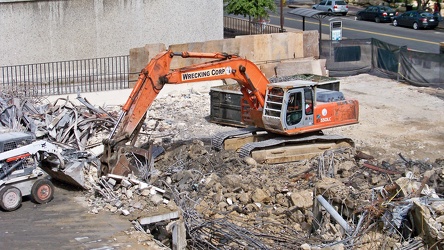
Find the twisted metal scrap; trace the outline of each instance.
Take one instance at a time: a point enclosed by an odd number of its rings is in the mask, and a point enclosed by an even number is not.
[[[85,99],[78,97],[82,105],[76,105],[68,99],[64,98],[60,98],[51,104],[43,104],[43,99],[30,98],[16,93],[1,92],[0,95],[0,125],[15,131],[27,131],[34,134],[39,138],[68,145],[76,149],[83,150],[90,146],[88,142],[92,137],[103,131],[112,128],[115,122],[114,118],[102,109],[92,107]]]

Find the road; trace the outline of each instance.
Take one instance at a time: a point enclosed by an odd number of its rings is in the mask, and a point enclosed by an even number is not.
[[[141,249],[137,243],[129,241],[129,237],[122,235],[123,231],[128,230],[133,227],[129,220],[118,215],[105,212],[97,214],[90,214],[82,191],[73,190],[65,185],[56,183],[56,188],[53,200],[47,204],[37,204],[25,197],[21,206],[18,210],[11,212],[0,211],[0,249],[102,249],[111,249],[122,248]]]
[[[354,12],[356,14],[357,9],[353,8],[354,11],[350,11],[347,16],[341,16],[327,17],[322,20],[322,33],[326,40],[330,31],[329,26],[330,21],[342,21],[343,30],[342,35],[343,39],[360,39],[375,38],[394,45],[406,46],[410,49],[430,53],[439,53],[439,43],[444,41],[444,29],[426,30],[414,30],[410,28],[400,27],[395,27],[390,23],[378,23],[367,21],[363,21],[355,20]],[[286,7],[283,9],[284,17],[284,28],[302,29],[302,17],[287,13],[293,9]],[[305,23],[305,30],[318,30],[318,21],[311,18],[306,18]],[[280,26],[280,13],[272,14],[270,20],[272,25]]]

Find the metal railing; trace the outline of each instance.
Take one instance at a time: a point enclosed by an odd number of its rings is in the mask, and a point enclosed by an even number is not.
[[[234,17],[224,16],[224,34],[232,34],[232,36],[241,35],[267,34],[276,33],[282,33],[280,27],[275,26],[255,21],[251,21]]]
[[[80,92],[91,92],[129,88],[128,78],[129,74],[129,56],[125,56],[120,56],[66,61],[52,62],[22,65],[8,66],[0,67],[0,83],[3,90],[16,90],[21,92],[26,96],[38,96],[68,94]]]

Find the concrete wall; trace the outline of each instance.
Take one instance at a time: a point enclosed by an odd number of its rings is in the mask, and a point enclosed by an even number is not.
[[[168,48],[175,52],[189,51],[198,52],[225,52],[229,54],[236,54],[248,59],[258,65],[267,77],[275,76],[280,71],[281,75],[302,74],[310,74],[325,75],[325,60],[318,60],[319,56],[319,43],[317,31],[297,31],[284,33],[242,36],[234,38],[202,42],[175,44],[168,46],[161,44],[149,44],[143,47],[134,48],[130,50],[130,72],[136,73],[146,66],[149,61],[160,52]],[[189,65],[209,60],[207,59],[184,59],[177,56],[172,62],[171,67],[172,69]],[[129,81],[136,81],[138,74],[133,74]]]
[[[153,43],[173,44],[223,39],[223,0],[178,0],[172,1],[156,0],[50,0],[28,2],[0,3],[0,62],[0,66],[80,59],[121,55],[127,55],[130,48],[138,47]]]

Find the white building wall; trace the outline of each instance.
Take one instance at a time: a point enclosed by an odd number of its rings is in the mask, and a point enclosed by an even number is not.
[[[0,66],[80,59],[121,55],[128,55],[130,48],[138,47],[154,43],[174,44],[212,40],[223,39],[223,0],[176,0],[172,1],[158,0],[54,0],[50,1],[16,2],[0,3]]]

